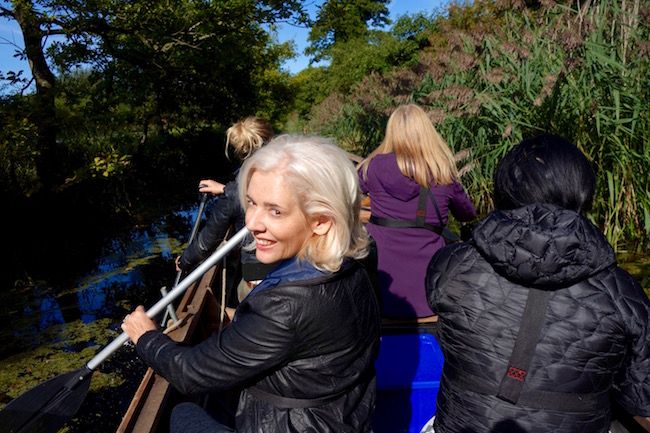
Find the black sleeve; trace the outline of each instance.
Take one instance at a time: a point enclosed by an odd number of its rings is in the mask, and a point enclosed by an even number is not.
[[[224,187],[224,193],[217,199],[212,212],[204,228],[201,230],[196,238],[181,255],[179,263],[180,268],[185,271],[189,271],[197,265],[209,255],[223,240],[229,227],[242,216],[242,211],[239,200],[236,181],[231,181]]]
[[[245,303],[237,312],[237,319],[222,331],[221,335],[215,334],[193,347],[174,341],[159,331],[150,331],[141,336],[136,346],[137,353],[145,363],[170,382],[177,390],[186,395],[194,395],[209,391],[220,391],[253,382],[275,370],[286,362],[296,341],[294,319],[297,308],[291,297],[271,295],[267,296],[256,296],[257,301]]]

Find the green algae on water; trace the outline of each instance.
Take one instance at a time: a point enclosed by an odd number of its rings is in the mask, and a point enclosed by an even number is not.
[[[650,297],[650,255],[642,254],[636,254],[632,256],[624,253],[618,255],[618,260],[621,267],[631,274],[644,290],[646,294]]]
[[[116,331],[109,329],[115,322],[111,319],[101,319],[94,322],[85,324],[80,320],[70,323],[57,325],[40,332],[38,336],[41,341],[48,342],[32,349],[20,352],[0,361],[0,390],[5,390],[0,393],[0,409],[5,406],[8,401],[15,398],[39,384],[58,375],[79,369],[97,354],[101,348],[118,335]],[[95,371],[91,384],[91,390],[106,387],[119,386],[124,380],[114,373],[104,373]]]

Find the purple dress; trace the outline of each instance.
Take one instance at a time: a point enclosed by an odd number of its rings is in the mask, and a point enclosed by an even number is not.
[[[384,317],[401,318],[426,317],[434,314],[428,306],[424,285],[427,266],[434,253],[446,244],[440,235],[422,228],[393,228],[368,223],[366,227],[376,242],[378,257],[378,269]],[[399,170],[395,154],[377,154],[370,162],[367,172],[367,181],[364,181],[362,170],[358,172],[362,191],[371,197],[371,212],[374,217],[408,220],[415,220],[418,207],[420,185],[403,175]],[[449,211],[459,221],[469,221],[475,218],[476,212],[463,187],[458,181],[450,185],[431,187],[444,224],[448,222]],[[426,222],[435,225],[440,225],[434,205],[429,198],[427,203]]]

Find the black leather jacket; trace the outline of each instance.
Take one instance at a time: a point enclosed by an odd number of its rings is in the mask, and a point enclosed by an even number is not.
[[[245,215],[239,200],[237,179],[227,183],[224,188],[224,193],[216,200],[212,211],[205,225],[194,240],[181,255],[178,266],[184,271],[190,271],[213,252],[223,241],[228,229],[233,226],[237,233],[245,224]],[[247,251],[241,248],[240,255],[243,278],[247,281],[262,280],[268,272],[274,268],[276,264],[268,265],[261,264],[257,259],[254,251]],[[246,245],[252,242],[252,236],[248,235],[241,244]]]
[[[149,331],[138,340],[137,351],[143,360],[185,395],[243,387],[236,416],[237,433],[369,432],[375,404],[376,384],[374,364],[379,349],[380,315],[378,304],[365,269],[357,261],[347,260],[340,271],[333,274],[296,267],[296,261],[290,260],[269,274],[266,280],[245,298],[238,308],[233,323],[222,331],[220,338],[216,335],[194,347],[179,345],[158,331]],[[313,406],[301,408],[284,407],[259,396],[256,391],[303,402],[307,399],[324,399]]]
[[[471,242],[445,247],[436,254],[429,265],[426,283],[429,305],[439,316],[438,338],[445,358],[440,390],[437,398],[436,433],[463,432],[543,432],[566,433],[582,432],[599,433],[608,432],[610,423],[610,398],[621,404],[630,414],[650,416],[650,303],[646,294],[630,275],[617,266],[613,250],[596,227],[578,214],[552,205],[533,205],[514,210],[493,212],[476,226]],[[530,402],[512,404],[496,397],[496,393],[475,392],[479,382],[495,389],[504,377],[519,329],[530,287],[551,292],[543,323],[523,385],[522,395],[529,397]],[[576,410],[568,409],[569,398],[583,400],[599,397],[596,404]],[[560,404],[557,410],[535,407],[544,403],[545,392],[555,396],[549,404]]]

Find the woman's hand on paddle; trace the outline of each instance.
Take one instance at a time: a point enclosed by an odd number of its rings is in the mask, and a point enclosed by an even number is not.
[[[223,194],[224,192],[225,185],[216,181],[208,179],[204,179],[199,182],[199,192],[204,193],[209,193],[214,196]]]
[[[142,306],[138,306],[134,311],[126,316],[121,326],[122,330],[128,335],[136,346],[140,337],[150,330],[157,330],[157,325],[153,320],[147,316],[145,308]]]

